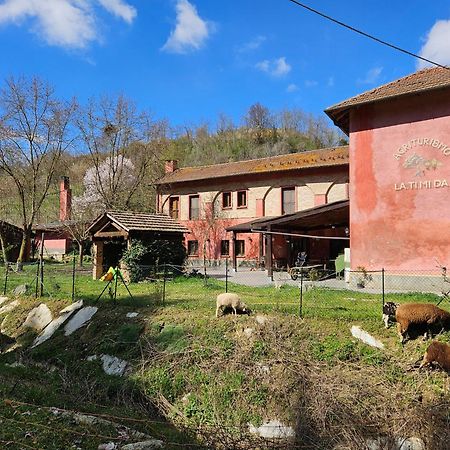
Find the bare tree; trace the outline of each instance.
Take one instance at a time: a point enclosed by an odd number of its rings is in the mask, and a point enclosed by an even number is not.
[[[0,92],[0,169],[12,179],[19,199],[20,211],[20,218],[23,229],[23,235],[18,260],[18,268],[27,259],[31,236],[32,227],[47,195],[62,154],[68,149],[72,142],[72,138],[70,134],[70,122],[76,106],[75,102],[63,102],[56,99],[53,88],[47,83],[37,78],[30,79],[21,78],[17,79],[11,78],[6,81],[5,86]]]
[[[148,114],[137,111],[135,104],[122,96],[115,99],[105,97],[98,101],[92,100],[86,109],[80,112],[77,122],[84,143],[88,149],[92,166],[91,172],[86,172],[85,183],[90,184],[90,190],[99,196],[98,202],[106,209],[116,209],[130,208],[133,200],[144,181],[156,178],[160,173],[160,155],[166,144],[165,127],[160,123],[153,123]],[[91,180],[86,180],[87,175]]]
[[[264,141],[268,130],[273,130],[275,127],[275,123],[273,118],[268,108],[264,106],[259,103],[254,103],[249,109],[244,119],[247,127],[250,130],[254,133],[255,139],[258,144],[262,144]]]

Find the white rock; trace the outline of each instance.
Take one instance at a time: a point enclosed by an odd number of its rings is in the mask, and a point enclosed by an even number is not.
[[[419,438],[413,437],[411,437],[406,439],[402,438],[397,438],[397,444],[398,450],[425,450],[425,444],[423,440]]]
[[[25,320],[22,327],[31,328],[39,332],[45,328],[53,319],[52,314],[48,306],[42,303],[38,306],[32,309],[27,316],[26,320]]]
[[[365,331],[363,330],[358,326],[352,326],[351,330],[351,334],[356,338],[369,345],[370,346],[375,347],[380,349],[384,349],[384,344],[380,341],[375,338]]]
[[[9,300],[9,298],[4,296],[0,296],[0,305],[4,303]]]
[[[8,313],[18,306],[20,304],[19,300],[15,300],[10,303],[0,308],[0,314]]]
[[[82,301],[75,303],[66,308],[61,311],[61,315],[55,319],[47,325],[42,332],[33,342],[31,349],[41,344],[51,338],[53,335],[68,318],[78,309],[82,306]]]
[[[64,314],[69,312],[73,312],[83,307],[83,300],[78,300],[80,301],[71,304],[60,311],[60,314]]]
[[[257,315],[255,318],[256,322],[261,325],[264,325],[268,320],[268,318],[264,316],[260,315]]]
[[[138,316],[140,314],[136,312],[130,312],[126,314],[126,317],[129,318],[134,318]]]
[[[249,338],[251,337],[253,333],[253,329],[251,328],[245,328],[243,331],[245,335]]]
[[[121,359],[114,356],[108,355],[101,355],[101,359],[103,364],[103,369],[106,374],[110,375],[123,376],[124,373],[128,364],[127,361]]]
[[[276,420],[272,420],[265,423],[260,426],[261,427],[256,427],[251,424],[248,424],[250,433],[258,435],[264,438],[271,438],[286,439],[295,437],[295,432],[293,428],[288,426],[283,425],[280,421]]]
[[[117,448],[116,444],[112,442],[108,442],[110,443],[100,444],[97,449],[100,450],[113,450]]]
[[[152,439],[150,440],[145,441],[129,444],[125,444],[127,445],[122,446],[122,450],[147,450],[160,449],[164,447],[164,442],[156,439]]]
[[[99,309],[96,307],[89,306],[83,308],[76,312],[76,313],[65,326],[64,331],[65,329],[65,336],[69,336],[88,322]]]

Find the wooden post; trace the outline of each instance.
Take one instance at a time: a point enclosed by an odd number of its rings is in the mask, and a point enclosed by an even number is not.
[[[103,248],[104,244],[102,240],[94,240],[93,243],[94,252],[93,269],[93,278],[94,280],[98,279],[102,276],[103,268]]]

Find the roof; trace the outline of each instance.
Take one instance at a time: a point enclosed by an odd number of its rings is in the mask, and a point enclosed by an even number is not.
[[[259,224],[259,223],[264,222],[273,218],[269,216],[265,217],[254,219],[253,220],[231,226],[226,228],[226,231],[243,232],[249,232]]]
[[[178,222],[167,215],[143,213],[128,211],[106,211],[93,222],[89,227],[87,231],[92,234],[96,232],[97,228],[106,222],[111,221],[127,232],[134,231],[167,232],[171,232],[184,233],[190,231]]]
[[[349,111],[356,106],[383,101],[397,97],[426,92],[433,90],[446,88],[450,87],[450,70],[445,68],[436,67],[421,70],[409,75],[345,100],[326,109],[325,112],[333,121],[339,127],[348,134],[349,130]]]
[[[326,204],[289,214],[284,215],[273,218],[266,218],[267,220],[259,223],[252,229],[257,230],[265,229],[269,226],[277,229],[282,228],[294,228],[306,230],[310,229],[325,228],[341,225],[348,225],[349,221],[349,200],[343,200]]]
[[[196,167],[187,167],[178,169],[172,173],[169,173],[155,183],[160,185],[199,180],[218,178],[261,173],[267,173],[319,167],[323,167],[343,165],[347,165],[349,160],[348,153],[348,146],[337,147],[308,151],[257,159]]]
[[[44,224],[37,224],[33,226],[33,230],[38,231],[60,231],[72,226],[74,226],[80,223],[81,223],[81,221],[71,220],[67,220],[65,221],[57,221],[51,222]]]

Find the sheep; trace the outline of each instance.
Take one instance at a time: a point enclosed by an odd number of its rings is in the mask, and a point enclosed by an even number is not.
[[[419,368],[429,365],[435,361],[443,370],[450,372],[450,345],[436,341],[433,341],[427,349],[425,353],[422,361]]]
[[[250,311],[246,305],[242,302],[237,294],[231,293],[222,293],[217,296],[216,307],[216,317],[219,317],[219,310],[222,308],[231,307],[235,315],[237,315],[237,311],[238,309],[243,312],[249,314]]]
[[[399,334],[401,343],[406,342],[408,334],[406,333],[412,329],[422,326],[426,326],[426,336],[430,331],[430,327],[440,327],[440,329],[450,325],[450,313],[432,304],[420,303],[401,304],[396,308],[395,317],[397,324],[397,330]]]
[[[386,302],[383,306],[383,311],[382,318],[385,325],[385,328],[389,328],[390,324],[394,322],[395,322],[395,314],[396,310],[399,305],[398,303],[390,302]]]

